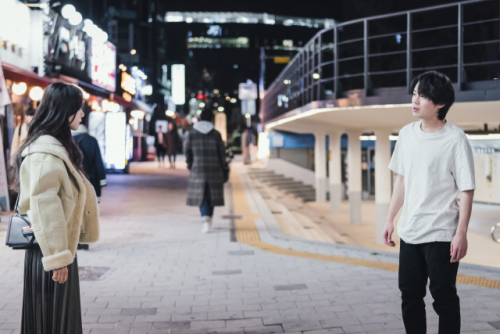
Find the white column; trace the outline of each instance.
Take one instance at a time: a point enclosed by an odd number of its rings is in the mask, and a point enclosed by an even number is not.
[[[383,244],[382,232],[385,224],[391,198],[391,173],[388,167],[391,159],[391,143],[389,138],[391,131],[387,129],[379,129],[375,131],[376,138],[375,153],[375,191],[376,213],[376,239],[378,244]]]
[[[360,139],[361,131],[350,131],[348,134],[348,188],[350,212],[350,224],[355,225],[361,224],[362,183],[361,156],[361,143]]]
[[[329,169],[330,197],[331,210],[334,212],[338,212],[341,210],[342,192],[341,164],[341,133],[332,132],[334,133],[329,133],[329,148],[330,152]]]
[[[315,167],[316,189],[316,202],[326,202],[326,196],[328,180],[327,181],[326,164],[326,137],[325,133],[315,133]]]

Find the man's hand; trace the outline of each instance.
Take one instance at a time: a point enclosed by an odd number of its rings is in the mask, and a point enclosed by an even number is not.
[[[57,269],[52,272],[54,273],[52,279],[56,282],[63,284],[67,281],[68,277],[68,271],[67,267],[62,267],[64,268]]]
[[[452,239],[450,252],[451,258],[450,263],[458,262],[463,258],[466,256],[467,252],[468,244],[467,240],[466,235],[465,233],[457,233],[453,239]]]
[[[395,247],[396,243],[392,241],[392,235],[394,231],[394,226],[392,222],[387,222],[384,228],[383,233],[383,238],[385,245],[392,247]]]

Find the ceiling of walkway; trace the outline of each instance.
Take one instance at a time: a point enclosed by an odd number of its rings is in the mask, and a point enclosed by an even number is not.
[[[397,133],[405,125],[418,119],[412,117],[411,104],[374,106],[360,107],[345,107],[316,109],[288,114],[279,120],[269,123],[266,127],[278,130],[302,133],[313,133],[319,131],[337,131],[359,130],[363,132],[372,132],[377,129],[387,129]],[[490,101],[486,102],[463,102],[454,104],[448,114],[447,119],[464,130],[483,130],[486,122],[489,129],[499,128],[500,124],[500,101]]]

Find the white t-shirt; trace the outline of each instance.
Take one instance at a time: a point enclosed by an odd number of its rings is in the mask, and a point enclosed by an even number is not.
[[[459,206],[456,198],[460,191],[475,190],[475,179],[472,149],[467,137],[463,131],[448,121],[440,132],[432,133],[422,132],[420,121],[406,125],[401,130],[389,167],[394,172],[404,176],[405,195],[403,209],[398,225],[398,234],[406,243],[415,244],[443,241],[450,242],[454,236],[458,225]]]

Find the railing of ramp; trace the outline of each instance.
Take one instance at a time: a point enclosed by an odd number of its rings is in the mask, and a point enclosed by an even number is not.
[[[364,96],[371,96],[395,87],[404,88],[409,92],[411,80],[422,72],[433,69],[444,73],[455,83],[458,90],[482,89],[500,77],[500,11],[499,0],[472,0],[462,2],[360,19],[338,24],[333,27],[318,32],[291,61],[268,88],[261,103],[261,121],[266,122],[287,112],[315,101],[333,100],[346,97],[348,91],[359,90],[364,91]]]

